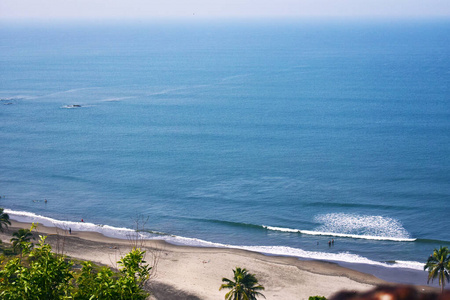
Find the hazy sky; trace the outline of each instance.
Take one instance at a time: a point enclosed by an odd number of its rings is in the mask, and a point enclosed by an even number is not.
[[[415,17],[450,17],[450,0],[0,0],[0,19],[42,19],[46,20],[55,19],[143,19],[166,18],[256,18],[321,17],[357,17],[361,18],[372,17],[404,18]]]

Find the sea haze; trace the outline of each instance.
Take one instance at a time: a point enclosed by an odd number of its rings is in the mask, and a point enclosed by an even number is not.
[[[111,236],[125,237],[137,214],[149,216],[148,235],[181,244],[238,247],[261,252],[327,260],[419,269],[435,247],[450,246],[450,35],[450,21],[355,22],[315,22],[160,23],[95,25],[91,24],[3,24],[0,28],[0,204],[15,219],[65,226],[80,230],[95,230]]]

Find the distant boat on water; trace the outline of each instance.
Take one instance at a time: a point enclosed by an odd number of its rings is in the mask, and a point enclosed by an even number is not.
[[[64,108],[79,108],[83,106],[76,104],[72,104],[74,105],[68,105],[61,107]]]

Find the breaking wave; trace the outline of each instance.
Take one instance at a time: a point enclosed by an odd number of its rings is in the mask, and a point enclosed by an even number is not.
[[[268,226],[262,226],[268,230],[278,231],[292,233],[298,233],[310,235],[342,237],[375,240],[383,240],[403,242],[411,242],[416,240],[415,238],[411,238],[409,234],[399,221],[392,218],[380,216],[372,216],[338,213],[332,213],[316,216],[315,222],[323,224],[314,230],[308,230],[296,229]]]
[[[354,254],[346,252],[337,253],[333,253],[314,251],[308,251],[296,248],[285,246],[242,246],[220,243],[211,242],[196,238],[192,238],[172,235],[155,231],[138,232],[129,228],[123,228],[86,222],[62,221],[28,212],[5,209],[4,212],[9,214],[10,218],[19,222],[34,223],[38,223],[50,227],[57,227],[65,229],[71,228],[74,231],[87,231],[96,232],[112,238],[126,239],[133,235],[138,235],[145,239],[155,239],[164,240],[173,244],[197,247],[211,247],[239,249],[271,255],[288,256],[296,257],[304,259],[312,259],[365,264],[391,268],[405,268],[419,270],[423,270],[423,263],[411,261],[379,262]],[[308,234],[308,231],[276,227],[262,226],[268,230],[275,230],[287,232],[298,232]],[[311,234],[319,234],[316,232],[311,232]]]

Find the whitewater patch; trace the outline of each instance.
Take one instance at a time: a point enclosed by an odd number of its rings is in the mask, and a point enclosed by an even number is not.
[[[403,268],[423,271],[423,263],[412,261],[396,261],[391,263],[374,261],[358,255],[347,252],[333,253],[310,251],[284,246],[242,246],[210,242],[199,239],[174,236],[162,238],[167,242],[179,245],[183,245],[197,247],[205,247],[228,248],[244,250],[260,253],[268,255],[297,257],[301,259],[322,260],[329,261],[371,265],[376,266],[390,268]]]
[[[351,238],[359,239],[378,240],[405,242],[411,242],[417,240],[414,238],[407,238],[387,237],[379,236],[363,235],[351,234],[331,232],[323,232],[319,231],[305,230],[286,228],[276,227],[263,225],[263,228],[273,231],[277,231],[289,233],[299,233],[308,235],[336,237]]]
[[[400,221],[389,217],[339,213],[331,213],[315,216],[315,222],[323,224],[316,230],[320,232],[326,232],[336,234],[342,234],[352,236],[365,237],[373,239],[375,237],[380,239],[384,239],[396,241],[413,241],[406,229],[403,226]]]
[[[358,255],[347,252],[333,253],[310,251],[284,246],[242,246],[209,242],[200,239],[173,236],[164,238],[165,241],[175,244],[197,247],[207,247],[228,248],[244,250],[260,253],[268,255],[297,257],[301,259],[322,260],[329,261],[371,265],[376,266],[390,268],[398,268],[411,269],[423,271],[423,263],[412,261],[396,261],[391,263],[374,261]]]
[[[319,215],[315,217],[315,222],[323,224],[314,230],[308,230],[277,227],[263,225],[263,228],[268,230],[292,233],[297,233],[320,236],[328,236],[363,239],[374,240],[382,240],[404,242],[411,242],[416,240],[415,238],[411,238],[409,234],[399,221],[392,218],[380,216],[372,216],[338,213]]]
[[[393,263],[387,263],[374,261],[358,255],[346,252],[334,253],[307,251],[297,248],[282,246],[243,246],[211,242],[196,238],[192,238],[166,234],[159,232],[152,231],[148,232],[138,232],[129,228],[123,228],[106,225],[102,225],[86,222],[62,221],[28,212],[5,209],[4,212],[8,214],[12,220],[29,223],[38,223],[50,227],[57,227],[67,230],[70,228],[74,231],[87,231],[96,232],[112,238],[127,239],[137,237],[150,240],[154,239],[161,240],[174,244],[196,247],[209,247],[238,249],[261,253],[268,255],[287,256],[303,259],[324,260],[328,261],[352,263],[365,264],[390,268],[404,268],[418,270],[423,270],[423,263],[411,261],[397,261]],[[278,228],[282,231],[293,232],[301,232],[295,229]],[[276,231],[277,227],[265,227]]]
[[[423,263],[411,261],[396,261],[392,263],[379,262],[354,254],[348,252],[334,253],[307,251],[301,249],[282,246],[233,246],[230,248],[235,248],[272,255],[289,256],[301,258],[305,259],[320,260],[351,263],[372,265],[389,268],[404,268],[418,270],[423,270]]]
[[[64,221],[59,220],[43,216],[28,212],[22,211],[13,211],[8,209],[4,209],[4,212],[8,214],[10,218],[19,222],[32,223],[38,223],[45,226],[50,227],[55,227],[67,230],[70,228],[73,231],[85,231],[96,232],[112,238],[126,239],[130,237],[130,235],[136,235],[136,231],[132,229],[124,228],[120,228],[107,225],[100,225],[92,223],[86,222]]]

